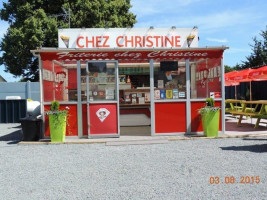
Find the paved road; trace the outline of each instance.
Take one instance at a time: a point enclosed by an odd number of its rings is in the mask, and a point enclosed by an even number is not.
[[[192,140],[169,142],[165,144],[117,146],[106,146],[102,144],[25,145],[18,145],[17,142],[20,138],[19,124],[0,125],[0,199],[102,199],[165,199],[261,199],[266,199],[267,193],[267,137],[240,139],[216,139]],[[244,176],[244,183],[240,183]],[[215,182],[211,185],[210,181]]]

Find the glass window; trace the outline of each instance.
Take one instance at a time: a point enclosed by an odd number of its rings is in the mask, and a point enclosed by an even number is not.
[[[87,62],[83,61],[81,61],[81,81],[80,79],[81,87],[81,100],[85,102],[86,100],[87,102],[87,80],[88,78],[86,70],[87,70]]]
[[[42,74],[43,90],[43,94],[44,102],[50,102],[54,100],[55,98],[54,91],[53,93],[54,87],[54,83],[53,66],[52,61],[48,60],[44,60],[42,64],[43,66]]]
[[[115,62],[88,62],[88,66],[87,64],[89,74],[88,78],[89,90],[89,100],[92,101],[111,100],[115,100],[117,99],[116,88],[116,84],[117,82],[115,74],[116,72],[116,66]]]
[[[191,98],[194,99],[198,99],[211,97],[216,98],[221,98],[221,59],[219,58],[215,58],[213,59],[199,59],[194,61],[190,61],[191,81]]]
[[[72,64],[69,64],[68,69],[68,87],[66,88],[68,95],[68,101],[77,101],[77,62],[76,62]]]
[[[154,96],[155,100],[181,99],[185,99],[186,97],[186,75],[185,60],[181,60],[177,61],[162,61],[154,63]]]
[[[44,62],[43,60],[43,69],[42,73],[43,77],[43,92],[44,102],[50,102],[54,100],[61,101],[76,101],[77,99],[77,69],[76,65],[71,67],[71,66],[65,63],[56,61],[45,60]]]

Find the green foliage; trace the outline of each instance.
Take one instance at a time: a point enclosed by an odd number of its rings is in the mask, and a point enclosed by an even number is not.
[[[58,101],[52,101],[50,108],[50,110],[45,113],[48,115],[56,115],[60,116],[61,115],[65,115],[65,117],[68,113],[68,111],[69,107],[65,107],[67,108],[63,110],[59,110],[60,105]]]
[[[46,116],[47,114],[49,117],[49,123],[50,125],[53,124],[53,126],[57,127],[62,125],[62,123],[66,123],[68,129],[69,127],[68,121],[69,119],[69,111],[68,113],[69,107],[65,107],[65,109],[63,110],[59,110],[60,105],[58,101],[52,101],[50,108],[50,110],[46,112]]]
[[[212,98],[206,98],[206,106],[205,106],[198,110],[198,112],[202,115],[204,115],[211,112],[216,112],[221,108],[219,107],[213,107],[215,106],[214,99]]]
[[[206,98],[206,105],[210,107],[214,107],[214,99],[212,98]]]
[[[252,48],[252,54],[246,57],[247,60],[243,62],[242,66],[241,64],[242,69],[259,67],[267,64],[267,25],[265,31],[261,31],[260,35],[262,39],[260,39],[260,40],[255,37],[253,38],[254,44],[249,46],[253,47]]]
[[[235,71],[239,71],[242,70],[242,66],[238,64],[235,64],[237,65],[233,67],[234,72]]]
[[[224,69],[225,73],[227,73],[235,70],[231,67],[227,65],[224,65]]]
[[[225,73],[227,73],[233,71],[238,71],[242,70],[242,67],[238,64],[237,64],[233,67],[226,65],[224,67]]]
[[[64,20],[62,7],[71,12],[70,22],[71,28],[78,28],[85,27],[89,28],[110,27],[133,27],[134,23],[136,23],[136,16],[128,10],[131,8],[130,0],[55,0],[51,1],[43,0],[25,0],[21,1],[17,0],[9,0],[5,3],[3,3],[3,7],[0,11],[0,15],[1,19],[7,21],[10,25],[0,44],[0,49],[3,53],[0,59],[0,65],[5,65],[5,71],[11,73],[16,76],[22,76],[23,81],[31,80],[32,81],[39,81],[38,60],[31,54],[30,50],[36,49],[38,47],[57,47],[57,35],[58,27],[66,28],[69,27],[68,20]]]
[[[202,115],[204,115],[211,112],[216,112],[221,108],[217,107],[211,107],[208,106],[204,107],[200,109],[199,110],[198,112]]]
[[[57,101],[53,101],[51,104],[50,110],[53,111],[58,111],[59,109],[59,102]]]

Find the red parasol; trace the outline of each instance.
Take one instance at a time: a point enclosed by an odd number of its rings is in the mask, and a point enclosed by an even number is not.
[[[234,80],[236,75],[240,72],[237,71],[231,71],[233,72],[229,72],[225,74],[225,86],[235,86],[235,99],[237,99],[237,97],[236,86],[239,85],[239,82],[238,82]]]
[[[250,100],[252,100],[251,85],[251,81],[253,81],[254,80],[250,78],[249,74],[253,72],[255,70],[254,69],[249,69],[251,68],[247,69],[239,71],[234,71],[235,73],[230,74],[229,81],[227,82],[225,77],[225,84],[226,82],[225,86],[235,86],[240,84],[240,82],[250,82]],[[236,97],[236,86],[235,88],[235,99]],[[225,76],[226,77],[227,77],[226,73]],[[226,85],[229,84],[231,85]]]
[[[229,72],[225,74],[225,86],[232,86],[239,85],[239,82],[234,81],[235,76],[238,74],[238,71],[231,71],[233,72]]]
[[[249,82],[254,80],[250,78],[249,73],[251,73],[255,70],[253,69],[249,69],[251,68],[239,71],[238,72],[234,78],[234,81],[239,82]]]
[[[254,69],[253,71],[249,73],[249,78],[250,78],[254,81],[262,81],[267,80],[267,66],[264,66],[257,69]]]
[[[240,84],[240,82],[249,82],[250,84],[250,100],[252,100],[251,85],[251,81],[262,81],[267,80],[267,66],[262,67],[257,69],[247,69],[240,71],[236,71],[230,72],[225,74],[225,86],[235,86]]]

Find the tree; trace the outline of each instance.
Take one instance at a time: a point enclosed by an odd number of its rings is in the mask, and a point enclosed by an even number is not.
[[[224,65],[224,69],[225,73],[227,73],[235,70],[231,67],[227,65]]]
[[[242,70],[241,66],[238,64],[235,65],[237,66],[231,67],[229,65],[225,65],[224,67],[225,73],[227,73],[233,71],[238,71]]]
[[[253,38],[254,44],[255,45],[249,45],[252,47],[252,51],[251,55],[247,56],[246,59],[248,60],[242,62],[244,63],[241,66],[242,69],[250,68],[254,68],[260,66],[266,65],[267,63],[267,25],[265,31],[261,31],[260,35],[262,38],[263,39],[259,40],[255,37]]]
[[[0,15],[1,19],[7,21],[10,25],[0,44],[0,49],[3,53],[0,59],[0,65],[5,65],[5,71],[11,73],[15,76],[22,76],[24,81],[30,80],[33,81],[38,81],[39,77],[38,66],[38,59],[33,56],[30,51],[42,46],[47,47],[54,47],[58,46],[57,41],[57,37],[58,27],[68,28],[69,24],[64,11],[63,7],[66,11],[70,10],[70,22],[71,28],[77,28],[86,27],[90,28],[109,27],[132,27],[136,21],[136,16],[128,10],[131,8],[130,0],[22,0],[8,0],[8,2],[3,4],[3,9],[0,10]]]

